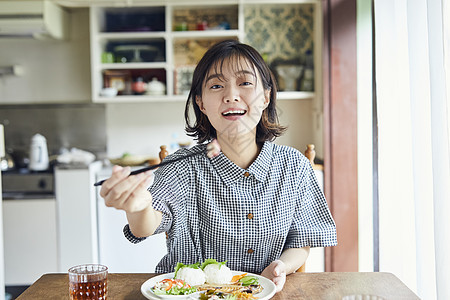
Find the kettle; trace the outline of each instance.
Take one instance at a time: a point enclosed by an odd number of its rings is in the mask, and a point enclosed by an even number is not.
[[[35,134],[31,139],[30,152],[30,156],[29,169],[35,171],[40,171],[47,170],[49,166],[49,161],[47,145],[46,139],[43,135],[39,134]]]

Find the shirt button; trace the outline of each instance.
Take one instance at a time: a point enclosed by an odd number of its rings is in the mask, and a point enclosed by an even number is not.
[[[249,172],[245,172],[244,175],[245,177],[249,177],[250,176]]]
[[[254,250],[250,248],[247,250],[247,254],[248,253],[250,254],[254,252]]]
[[[247,218],[249,219],[253,219],[254,215],[252,213],[248,213]]]

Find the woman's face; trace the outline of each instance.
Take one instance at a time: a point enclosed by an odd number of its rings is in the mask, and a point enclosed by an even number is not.
[[[249,134],[256,136],[256,127],[260,120],[263,110],[268,106],[270,99],[270,90],[264,90],[259,73],[248,61],[243,58],[238,59],[234,58],[224,60],[222,69],[213,66],[204,81],[203,85],[201,98],[197,98],[196,101],[200,109],[208,118],[211,124],[216,130],[218,138],[225,138],[230,139]]]

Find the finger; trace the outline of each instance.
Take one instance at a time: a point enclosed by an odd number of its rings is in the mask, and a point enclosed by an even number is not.
[[[120,171],[124,169],[123,167],[118,165],[114,165],[112,171],[114,173]]]
[[[148,177],[148,178],[142,181],[130,195],[124,204],[123,209],[126,211],[131,213],[141,211],[147,208],[152,202],[152,198],[150,192],[148,191],[148,187],[152,181],[152,177]]]
[[[282,286],[280,288],[281,283],[282,284],[279,277],[276,277],[272,279],[272,281],[275,285],[276,286],[276,290],[277,292],[281,290]]]
[[[142,181],[146,179],[149,176],[144,173],[140,173],[140,174],[129,176],[114,186],[114,188],[109,191],[105,198],[105,205],[110,206],[120,209],[124,209],[124,205],[130,196],[136,189]]]
[[[284,286],[286,279],[286,277],[284,276],[278,276],[280,277],[276,277],[272,279],[272,280],[276,286],[276,288],[277,292],[281,291]]]
[[[138,174],[135,176],[129,176],[132,177],[136,177],[134,178],[129,178],[133,181],[131,181],[131,186],[123,192],[121,198],[122,198],[122,202],[125,206],[122,207],[126,208],[125,207],[127,202],[132,201],[133,201],[133,199],[138,197],[140,193],[144,192],[142,191],[147,191],[149,184],[153,179],[154,175],[152,170],[146,172]]]
[[[279,276],[281,272],[279,265],[278,264],[274,266],[273,272],[274,276]]]
[[[284,269],[284,266],[282,261],[281,260],[277,260],[273,262],[275,266],[274,267],[273,272],[274,276],[279,276],[283,273]]]
[[[275,283],[282,283],[285,279],[287,277],[283,276],[278,276],[276,277],[275,277],[271,280]]]
[[[211,158],[215,157],[219,155],[221,150],[219,143],[218,143],[217,139],[213,139],[207,146],[207,155],[210,159]]]
[[[104,182],[100,191],[100,195],[104,198],[108,195],[109,191],[117,184],[124,179],[128,177],[131,171],[130,167],[126,167],[124,168],[119,166],[115,166],[114,165],[113,170],[111,177]]]
[[[115,186],[114,188],[115,189],[110,192],[111,197],[109,198],[116,203],[115,204],[114,207],[118,208],[122,208],[124,203],[125,203],[130,195],[139,184],[144,178],[145,175],[142,173],[139,174],[130,176]]]

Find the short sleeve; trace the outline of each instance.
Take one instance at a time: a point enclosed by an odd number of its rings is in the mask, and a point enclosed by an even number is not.
[[[162,212],[162,219],[160,224],[153,234],[157,234],[168,231],[171,227],[173,222],[174,216],[179,209],[180,203],[184,203],[183,199],[185,196],[186,190],[186,185],[183,181],[179,171],[180,169],[180,163],[174,163],[162,167],[155,171],[155,178],[153,183],[148,189],[152,196],[152,204],[154,209]]]
[[[312,247],[324,247],[337,245],[336,228],[335,224],[328,207],[325,197],[318,184],[314,171],[309,163],[306,163],[298,187],[298,197],[293,219],[284,248],[297,248],[309,246]]]

